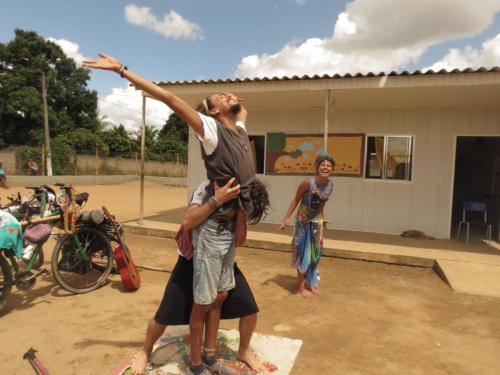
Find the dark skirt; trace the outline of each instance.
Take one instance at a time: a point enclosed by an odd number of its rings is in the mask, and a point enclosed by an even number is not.
[[[154,318],[157,323],[163,325],[188,325],[193,303],[193,260],[187,260],[180,255],[164,291],[163,298]],[[259,310],[252,292],[243,274],[235,263],[234,267],[235,281],[236,285],[234,289],[228,292],[228,296],[222,307],[221,315],[221,319],[233,319],[242,317],[257,313]]]

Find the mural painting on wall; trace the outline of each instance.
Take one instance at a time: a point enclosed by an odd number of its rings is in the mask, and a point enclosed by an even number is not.
[[[324,153],[323,142],[323,135],[319,134],[298,134],[288,135],[284,133],[268,133],[266,143],[266,174],[276,175],[287,174],[291,175],[306,174],[315,174],[314,161],[317,156]],[[336,175],[353,176],[362,176],[363,172],[364,140],[365,134],[328,134],[328,154],[332,156],[336,162],[334,173]]]

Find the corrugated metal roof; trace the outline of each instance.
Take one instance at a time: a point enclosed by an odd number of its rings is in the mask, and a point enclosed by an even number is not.
[[[179,85],[202,84],[237,83],[250,82],[288,81],[293,80],[307,80],[330,79],[338,79],[355,78],[372,77],[395,76],[410,76],[427,75],[450,74],[475,73],[496,72],[500,72],[500,67],[497,66],[490,68],[481,67],[477,69],[468,68],[460,70],[461,69],[454,69],[450,71],[443,69],[436,71],[430,70],[423,72],[419,70],[412,72],[405,71],[401,72],[392,71],[389,73],[382,72],[378,73],[369,72],[364,74],[360,73],[351,74],[349,73],[343,75],[339,74],[330,75],[326,74],[322,75],[305,75],[299,76],[295,75],[290,77],[286,76],[280,77],[244,78],[226,79],[220,79],[180,81],[173,81],[157,82],[158,85]]]

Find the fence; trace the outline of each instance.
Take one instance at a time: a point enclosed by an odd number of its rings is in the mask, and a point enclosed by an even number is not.
[[[76,155],[76,168],[74,168],[74,175],[140,175],[140,160],[108,157],[99,157],[88,155]],[[172,177],[187,177],[187,164],[176,162],[145,161],[145,175],[149,176]],[[17,170],[21,170],[23,166],[16,166],[15,153],[11,151],[9,152],[0,152],[0,160],[4,161],[7,175],[15,175]]]

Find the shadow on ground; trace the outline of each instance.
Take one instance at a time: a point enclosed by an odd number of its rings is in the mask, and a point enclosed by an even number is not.
[[[297,291],[297,279],[294,277],[290,275],[285,275],[279,274],[262,282],[262,286],[263,285],[275,284],[293,294]]]

